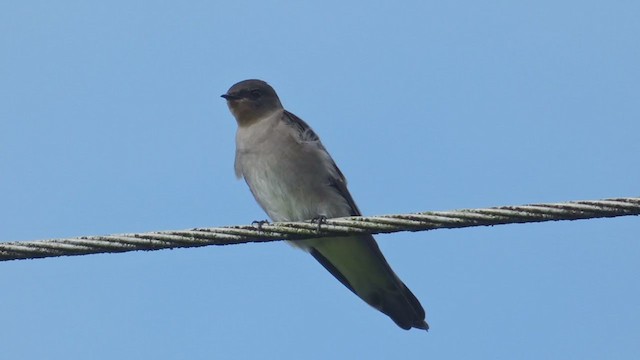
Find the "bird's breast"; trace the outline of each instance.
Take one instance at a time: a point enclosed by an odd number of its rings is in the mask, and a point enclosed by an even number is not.
[[[257,201],[273,221],[294,221],[307,220],[323,216],[329,217],[346,216],[350,215],[350,209],[344,198],[330,185],[330,170],[322,157],[298,143],[289,143],[285,140],[279,141],[277,143],[266,142],[244,149],[238,149],[236,160],[238,169],[247,183]]]

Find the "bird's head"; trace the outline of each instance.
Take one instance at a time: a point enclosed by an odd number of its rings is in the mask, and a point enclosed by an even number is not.
[[[276,111],[284,109],[274,89],[268,84],[261,80],[251,79],[239,82],[233,85],[222,97],[227,100],[227,105],[237,121],[239,126],[248,126]]]

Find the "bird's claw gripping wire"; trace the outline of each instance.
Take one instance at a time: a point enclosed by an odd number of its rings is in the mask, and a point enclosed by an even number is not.
[[[312,219],[311,218],[311,223],[317,223],[317,227],[316,231],[319,233],[320,233],[322,224],[326,224],[327,217],[323,215],[321,215]]]
[[[268,224],[270,224],[271,223],[267,220],[253,220],[251,224],[256,226],[258,230],[258,231],[262,231],[263,229],[262,230],[263,225]]]

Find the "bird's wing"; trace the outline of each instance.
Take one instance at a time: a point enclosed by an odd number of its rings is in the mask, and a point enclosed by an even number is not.
[[[329,186],[333,187],[346,201],[350,208],[350,216],[360,216],[361,214],[347,188],[347,182],[345,177],[327,151],[321,142],[318,136],[306,122],[294,114],[285,110],[284,112],[283,119],[290,127],[294,129],[297,139],[301,143],[305,143],[316,147],[326,155],[332,170],[328,172],[333,175],[328,180],[329,182]]]

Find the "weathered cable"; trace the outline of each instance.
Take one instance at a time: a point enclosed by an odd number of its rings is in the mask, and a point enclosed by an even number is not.
[[[74,238],[0,243],[0,261],[105,253],[114,253],[141,250],[153,250],[214,245],[226,245],[253,242],[261,242],[335,236],[358,233],[389,233],[403,231],[421,231],[446,228],[459,228],[477,226],[487,226],[504,224],[599,218],[633,215],[640,215],[640,198],[617,198],[611,199],[498,207],[479,209],[471,209],[364,217],[353,217],[328,219],[320,224],[309,222],[287,222],[258,225],[232,226],[173,231],[167,231],[99,236],[85,236]]]

